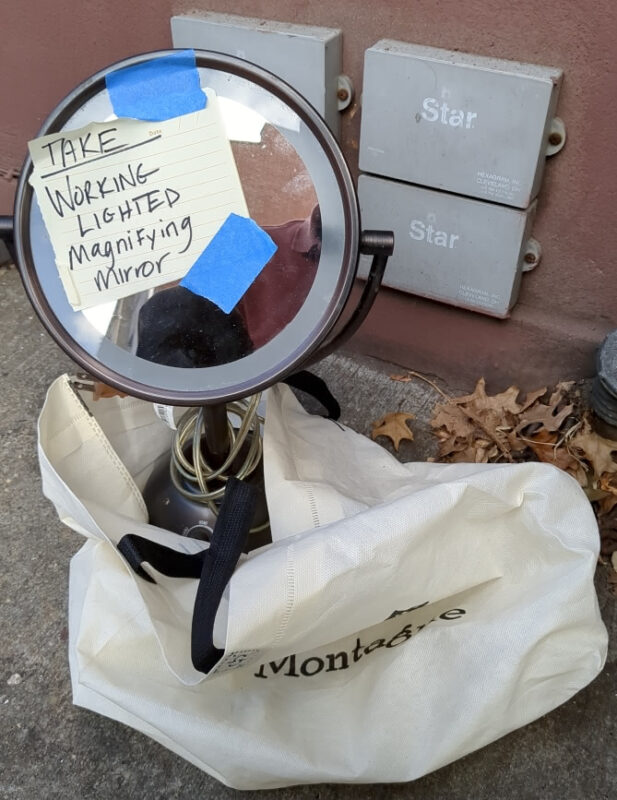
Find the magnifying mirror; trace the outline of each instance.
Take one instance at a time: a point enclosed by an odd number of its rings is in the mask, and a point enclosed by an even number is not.
[[[349,296],[362,243],[357,200],[351,176],[336,141],[320,116],[297,92],[276,77],[237,58],[196,51],[196,60],[201,86],[215,91],[250,216],[274,240],[278,251],[229,314],[186,289],[172,285],[135,293],[85,310],[75,310],[69,302],[54,263],[54,252],[30,181],[32,159],[26,159],[17,191],[14,219],[15,252],[26,290],[41,320],[62,348],[90,374],[126,393],[161,403],[191,405],[227,401],[254,393],[294,371],[330,338]],[[174,50],[131,57],[100,72],[77,87],[48,117],[38,136],[81,128],[92,121],[103,122],[115,119],[105,79],[109,73],[168,55]],[[372,236],[363,249],[375,249],[387,257],[390,240]],[[68,171],[63,180],[78,177]]]
[[[205,406],[211,422],[210,449],[225,451],[226,403],[252,395],[333,350],[359,326],[377,292],[394,241],[390,232],[361,232],[357,200],[352,178],[338,145],[324,121],[300,94],[275,76],[245,61],[212,52],[195,51],[195,66],[209,105],[215,103],[245,203],[245,215],[229,215],[242,232],[248,217],[273,245],[256,277],[226,304],[176,278],[154,285],[136,279],[117,297],[104,296],[103,302],[75,303],[59,273],[52,244],[37,197],[31,186],[32,159],[26,158],[16,196],[13,231],[16,258],[29,299],[54,340],[90,375],[124,393],[173,406]],[[172,216],[149,214],[147,226],[139,216],[128,218],[124,235],[106,238],[100,216],[83,214],[78,221],[79,243],[73,247],[71,268],[85,264],[94,255],[107,254],[107,271],[95,273],[96,288],[122,282],[124,275],[113,266],[116,255],[134,249],[136,266],[131,279],[156,270],[173,243],[177,255],[201,237],[224,231],[218,222],[208,233],[208,219],[184,212],[179,202]],[[108,75],[173,55],[176,51],[161,51],[128,58],[105,69],[83,82],[54,109],[40,130],[39,137],[81,129],[91,123],[112,123],[117,119],[109,90]],[[133,182],[140,197],[136,160],[101,183],[104,162],[88,144],[90,189],[85,189],[84,170],[58,158],[50,197],[60,211],[79,202],[78,191],[110,192],[110,208],[123,212],[113,205],[113,190],[118,181]],[[205,156],[183,160],[182,186],[208,188],[207,203],[215,208],[218,188],[226,185],[214,162]],[[373,265],[361,299],[344,326],[339,321],[350,295],[360,252],[373,255]],[[180,193],[173,189],[161,200],[173,204]],[[250,239],[243,252],[249,261],[256,249]],[[217,253],[224,272],[225,247]],[[147,134],[158,137],[155,122]],[[235,227],[230,241],[238,241]],[[224,187],[218,196],[225,202]]]

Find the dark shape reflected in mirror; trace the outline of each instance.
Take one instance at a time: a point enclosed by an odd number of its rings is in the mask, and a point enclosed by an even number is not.
[[[172,367],[195,368],[214,366],[235,361],[249,354],[254,348],[242,315],[236,309],[227,315],[211,301],[197,295],[182,286],[176,286],[153,294],[139,310],[136,355],[151,362]]]

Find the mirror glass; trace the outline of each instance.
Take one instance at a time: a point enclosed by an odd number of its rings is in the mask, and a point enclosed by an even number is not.
[[[201,88],[214,96],[249,216],[274,244],[274,251],[233,307],[225,309],[174,280],[75,310],[69,301],[54,260],[54,253],[37,198],[27,181],[33,165],[27,160],[16,203],[16,233],[18,257],[27,292],[51,333],[75,360],[102,380],[132,394],[159,401],[186,404],[223,400],[246,395],[274,382],[304,360],[326,338],[340,314],[354,279],[357,258],[359,218],[353,183],[335,140],[320,117],[296,92],[269,74],[241,60],[196,52]],[[115,121],[103,71],[76,89],[50,116],[39,135],[74,130],[95,122]],[[151,236],[152,270],[171,239],[179,253],[203,232],[178,203],[178,212],[145,228],[135,221],[121,238],[89,240],[120,254]],[[202,160],[187,160],[184,170],[191,185],[208,185],[209,204],[216,195],[218,175]],[[57,183],[69,199],[79,180],[76,172]],[[158,52],[126,61],[110,69],[161,56]],[[82,216],[79,226],[96,225],[97,219]],[[88,259],[90,249],[79,257]]]

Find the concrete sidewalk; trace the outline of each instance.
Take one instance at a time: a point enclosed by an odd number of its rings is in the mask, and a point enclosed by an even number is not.
[[[368,786],[314,786],[243,794],[226,788],[144,736],[103,717],[72,706],[66,649],[67,641],[66,612],[69,557],[80,547],[81,538],[58,521],[53,507],[42,497],[36,455],[36,420],[47,387],[58,374],[75,369],[40,326],[26,298],[16,270],[0,269],[0,326],[2,385],[0,404],[2,567],[0,574],[1,629],[0,674],[0,798],[15,800],[89,800],[231,798],[342,800],[380,798],[413,800],[538,798],[545,800],[606,800],[617,796],[617,600],[606,595],[606,572],[598,570],[600,602],[612,642],[606,669],[592,684],[555,712],[487,747],[412,784]],[[342,422],[368,434],[371,421],[388,411],[403,409],[415,413],[416,441],[401,444],[402,460],[425,460],[435,447],[426,424],[437,395],[431,387],[420,381],[404,384],[388,380],[394,368],[382,363],[339,356],[331,357],[316,369],[328,382],[343,407]]]

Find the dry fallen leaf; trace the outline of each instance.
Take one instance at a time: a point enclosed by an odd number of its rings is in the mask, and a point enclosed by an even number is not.
[[[610,513],[617,505],[617,474],[611,475],[606,473],[600,477],[598,488],[602,495],[599,499],[599,513],[605,515]]]
[[[406,423],[407,420],[416,418],[413,414],[405,412],[392,412],[387,414],[379,420],[373,423],[372,427],[371,436],[373,440],[380,436],[386,436],[392,440],[395,450],[399,449],[400,440],[406,440],[413,441],[413,433]]]
[[[443,428],[448,434],[457,438],[466,438],[472,435],[475,430],[475,425],[470,419],[463,409],[457,405],[447,404],[441,404],[436,406],[431,424],[437,431],[439,436],[439,429]]]
[[[539,389],[528,393],[524,401],[522,402],[520,410],[521,413],[525,411],[529,408],[546,393],[547,389],[545,386]]]
[[[546,431],[553,432],[560,430],[564,422],[573,413],[573,405],[568,405],[557,411],[554,406],[542,404],[537,404],[526,412],[516,430],[521,431],[532,425],[540,424]]]
[[[611,475],[605,472],[600,478],[599,487],[604,491],[610,494],[617,496],[617,486],[615,482],[617,479],[617,475]]]
[[[571,451],[567,442],[561,450],[562,439],[570,428],[574,405],[569,399],[573,383],[559,383],[545,404],[542,399],[546,393],[546,386],[531,392],[519,401],[520,390],[514,385],[497,395],[487,395],[485,382],[482,377],[477,383],[473,393],[440,404],[435,407],[431,423],[440,442],[439,460],[458,461],[470,455],[469,448],[480,448],[483,452],[475,456],[482,461],[488,455],[489,460],[511,461],[524,459],[524,453],[530,448],[539,459],[556,465],[576,476],[582,484],[586,483],[585,468]],[[497,450],[479,446],[478,442],[488,437]],[[546,438],[546,434],[559,432],[560,436]]]
[[[524,450],[526,445],[518,440],[513,432],[518,420],[517,415],[544,393],[545,389],[528,395],[522,406],[516,401],[520,391],[514,385],[500,394],[493,396],[486,395],[485,381],[482,377],[478,382],[472,394],[452,399],[436,406],[431,423],[435,433],[442,443],[438,456],[443,460],[456,461],[470,460],[480,462],[495,459],[513,461],[512,452]],[[477,450],[473,459],[469,458],[471,449]],[[489,441],[486,445],[480,445],[487,437]]]
[[[457,404],[466,406],[475,413],[481,412],[487,410],[492,410],[500,413],[505,410],[515,414],[519,413],[521,406],[515,401],[519,394],[519,389],[513,386],[498,395],[492,396],[486,395],[485,378],[480,378],[472,394],[454,399],[453,402]]]
[[[572,414],[574,410],[574,405],[566,401],[567,394],[571,389],[573,382],[560,382],[552,393],[547,403],[537,402],[545,392],[535,392],[527,396],[533,401],[523,403],[521,420],[516,430],[517,433],[530,429],[535,432],[541,427],[550,432],[559,431],[565,422]]]
[[[585,419],[581,430],[576,433],[570,441],[570,447],[581,451],[581,457],[590,462],[598,478],[605,473],[617,473],[617,462],[613,456],[617,457],[617,442],[603,438],[593,430],[588,419]]]
[[[558,442],[558,438],[557,434],[542,429],[533,436],[525,440],[530,448],[535,454],[540,461],[552,464],[574,476],[581,486],[585,487],[588,483],[588,477],[585,469],[580,462],[564,447],[557,447]]]

